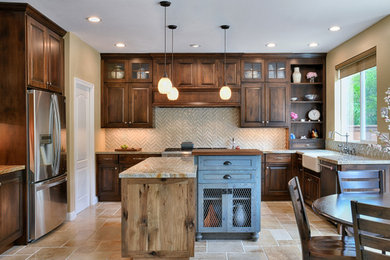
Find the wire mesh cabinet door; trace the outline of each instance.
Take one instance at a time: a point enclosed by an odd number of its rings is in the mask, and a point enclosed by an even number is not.
[[[227,206],[227,232],[247,232],[256,233],[260,231],[260,198],[258,197],[259,191],[257,191],[259,185],[253,184],[231,184],[228,186],[229,194]]]
[[[228,200],[226,200],[226,192],[227,184],[199,184],[198,187],[198,232],[203,232],[207,233],[212,232],[227,232],[227,218],[226,214],[228,205]]]

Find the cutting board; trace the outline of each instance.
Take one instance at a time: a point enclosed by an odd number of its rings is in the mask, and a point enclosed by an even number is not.
[[[115,151],[122,151],[126,152],[133,151],[131,152],[140,151],[143,149],[141,148],[128,148],[124,149],[120,148],[121,149],[115,149]]]

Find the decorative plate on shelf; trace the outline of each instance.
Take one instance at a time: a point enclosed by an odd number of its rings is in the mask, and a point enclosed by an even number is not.
[[[320,116],[321,115],[319,110],[315,109],[313,109],[309,111],[308,115],[309,119],[314,121],[319,120]]]

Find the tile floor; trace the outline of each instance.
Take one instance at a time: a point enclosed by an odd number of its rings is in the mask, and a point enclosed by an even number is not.
[[[65,223],[56,230],[45,237],[27,246],[15,246],[0,255],[0,259],[74,259],[80,260],[87,259],[122,259],[120,255],[120,203],[99,203],[80,213],[74,221]],[[260,239],[256,242],[246,241],[206,241],[196,242],[196,250],[194,260],[253,260],[269,259],[267,260],[301,259],[300,241],[291,202],[263,202],[261,206],[262,215]],[[307,207],[307,211],[311,225],[312,235],[336,235],[336,229],[331,225],[316,215]]]

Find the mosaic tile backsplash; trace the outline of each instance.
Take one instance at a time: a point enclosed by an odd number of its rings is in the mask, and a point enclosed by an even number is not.
[[[371,158],[379,159],[383,159],[390,160],[390,154],[382,151],[372,145],[366,144],[349,142],[348,145],[350,148],[354,148],[356,152],[356,155],[363,156]],[[326,149],[337,151],[339,151],[339,149],[338,145],[341,144],[345,144],[344,142],[336,141],[327,138],[326,143]]]
[[[275,149],[286,149],[287,145],[287,138],[286,129],[280,128],[239,128],[239,108],[155,108],[154,112],[155,128],[149,129],[129,129],[125,128],[117,129],[105,129],[105,146],[106,150],[113,150],[125,144],[131,147],[141,147],[143,151],[162,151],[168,147],[180,147],[181,142],[186,141],[192,141],[196,147],[231,147],[231,140],[234,136],[236,144],[242,148],[253,148],[266,150]]]

